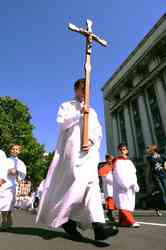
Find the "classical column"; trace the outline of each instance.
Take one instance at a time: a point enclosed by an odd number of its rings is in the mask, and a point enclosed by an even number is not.
[[[147,114],[146,106],[145,105],[144,96],[142,95],[141,94],[138,98],[138,103],[140,119],[141,119],[142,131],[144,139],[145,147],[153,142],[151,132],[150,126]]]
[[[112,147],[112,143],[113,137],[112,139],[112,135],[111,131],[112,133],[111,118],[112,120],[110,113],[110,101],[109,101],[105,99],[104,100],[104,114],[105,120],[106,136],[107,152],[111,152]]]
[[[118,127],[117,120],[115,115],[113,115],[112,118],[112,126],[113,140],[113,154],[116,155],[117,155],[117,148],[119,144],[119,140]]]
[[[166,70],[165,70],[162,75],[163,77],[163,81],[165,82],[163,82],[166,88]]]
[[[125,125],[126,130],[127,142],[128,142],[129,156],[132,158],[136,157],[135,156],[135,149],[133,137],[132,130],[132,128],[129,114],[129,110],[127,105],[125,105],[124,108]]]
[[[165,134],[166,136],[166,92],[162,82],[160,78],[157,78],[157,82],[156,82],[155,86],[157,97],[158,102],[160,111],[160,113],[162,121],[163,127]]]

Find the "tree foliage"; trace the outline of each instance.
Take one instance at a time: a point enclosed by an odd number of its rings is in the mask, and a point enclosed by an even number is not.
[[[0,97],[0,148],[4,150],[8,154],[9,145],[12,143],[17,143],[22,145],[22,151],[20,157],[25,163],[27,167],[27,174],[30,178],[34,186],[38,185],[47,171],[50,161],[49,157],[44,156],[45,151],[44,146],[38,143],[36,139],[33,135],[33,131],[34,127],[31,122],[31,114],[28,109],[27,106],[22,103],[16,99],[12,99],[11,97]]]

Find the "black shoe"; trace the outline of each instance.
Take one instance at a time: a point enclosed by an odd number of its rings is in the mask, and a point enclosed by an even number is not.
[[[110,237],[111,236],[112,236],[116,235],[119,231],[115,225],[110,223],[103,223],[95,222],[97,223],[92,223],[93,228],[94,230],[95,240],[104,240]]]
[[[70,238],[75,240],[79,240],[83,239],[83,237],[79,231],[78,232],[76,227],[77,225],[75,221],[69,220],[69,221],[63,224],[62,227],[66,233],[70,236]]]

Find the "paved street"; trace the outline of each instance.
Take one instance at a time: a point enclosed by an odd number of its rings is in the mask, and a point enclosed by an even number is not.
[[[95,242],[93,239],[93,233],[89,230],[82,233],[86,237],[85,242],[76,242],[68,239],[64,232],[60,228],[57,232],[50,231],[43,226],[34,224],[35,216],[29,212],[17,210],[14,215],[15,224],[11,232],[0,232],[0,250],[67,250],[92,250],[100,248],[104,250],[106,249],[121,250],[166,250],[166,212],[163,212],[163,217],[156,217],[153,211],[137,211],[136,216],[137,220],[143,223],[148,223],[146,224],[142,224],[140,228],[135,229],[129,228],[120,228],[120,233],[116,236],[111,238],[104,242]]]

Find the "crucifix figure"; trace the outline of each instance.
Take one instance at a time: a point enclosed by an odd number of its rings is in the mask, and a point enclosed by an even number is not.
[[[69,25],[69,29],[72,31],[79,33],[84,36],[85,36],[86,40],[86,53],[84,69],[85,71],[85,98],[84,103],[83,122],[83,126],[82,143],[82,147],[88,145],[88,128],[89,110],[89,97],[90,93],[89,89],[90,85],[91,65],[90,56],[91,56],[92,46],[93,41],[94,41],[102,45],[103,46],[107,46],[107,41],[103,40],[105,39],[100,38],[96,35],[92,33],[92,24],[93,24],[91,20],[87,20],[87,28],[85,29],[76,27],[76,26],[70,23]]]

